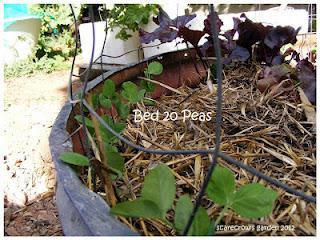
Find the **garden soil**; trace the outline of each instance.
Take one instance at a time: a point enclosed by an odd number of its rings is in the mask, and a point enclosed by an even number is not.
[[[5,235],[14,236],[28,236],[32,235],[53,236],[63,235],[58,217],[55,200],[55,182],[56,184],[54,165],[51,158],[49,147],[48,138],[54,121],[67,98],[67,87],[69,74],[69,70],[59,71],[50,74],[42,73],[27,77],[12,78],[4,80],[4,117],[5,121],[4,126],[5,147],[4,154],[4,211],[5,219],[4,223]],[[74,79],[74,84],[76,88],[80,86],[79,80]]]

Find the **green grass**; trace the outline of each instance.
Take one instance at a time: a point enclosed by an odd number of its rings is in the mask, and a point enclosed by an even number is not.
[[[58,55],[57,55],[52,58],[47,58],[49,57],[45,56],[39,59],[35,60],[35,58],[28,58],[28,59],[17,62],[11,65],[5,65],[4,70],[4,76],[6,79],[8,78],[26,76],[30,76],[34,74],[42,72],[46,73],[50,73],[54,71],[67,69],[71,67],[71,63],[62,57]]]

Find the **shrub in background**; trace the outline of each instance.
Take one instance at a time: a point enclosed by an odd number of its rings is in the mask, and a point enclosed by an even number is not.
[[[75,41],[73,37],[74,31],[73,17],[72,16],[69,5],[59,4],[37,4],[33,5],[30,5],[30,10],[33,14],[38,15],[41,19],[42,24],[40,32],[39,40],[35,55],[39,59],[44,56],[47,55],[48,58],[52,58],[57,55],[59,55],[65,59],[69,58],[73,54],[75,43]],[[79,16],[80,10],[80,5],[78,6],[74,6],[76,16]]]
[[[128,40],[132,35],[127,32],[129,30],[136,31],[144,25],[148,23],[149,19],[152,15],[156,16],[158,12],[157,4],[145,4],[147,5],[139,4],[115,4],[108,13],[109,26],[112,28],[116,27],[120,27],[120,32],[115,36],[122,40]]]
[[[25,60],[21,61],[9,66],[5,66],[5,78],[24,76],[30,75],[38,71],[41,71],[49,73],[55,70],[60,70],[70,68],[70,63],[66,61],[73,55],[75,43],[74,37],[75,31],[73,19],[69,5],[59,4],[33,4],[28,6],[31,13],[40,17],[41,21],[41,26],[39,39],[32,56]],[[73,5],[76,16],[79,16],[81,5]]]

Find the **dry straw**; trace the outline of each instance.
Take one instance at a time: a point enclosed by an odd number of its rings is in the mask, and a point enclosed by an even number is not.
[[[275,97],[270,94],[262,94],[254,86],[261,69],[260,65],[239,63],[224,70],[223,89],[222,137],[221,151],[246,164],[255,168],[268,176],[275,178],[292,187],[304,191],[312,196],[316,196],[316,144],[315,123],[310,113],[315,113],[315,109],[301,100],[298,90],[294,89],[289,93]],[[157,100],[155,106],[146,106],[142,104],[137,104],[136,108],[144,112],[154,112],[159,109],[161,120],[165,111],[181,113],[183,109],[199,112],[212,112],[212,120],[203,122],[187,120],[183,123],[181,115],[177,121],[143,121],[139,123],[135,122],[132,116],[129,120],[124,134],[128,139],[147,148],[160,149],[207,149],[215,144],[215,117],[216,95],[214,85],[210,92],[207,84],[201,84],[197,89],[181,87],[170,96],[163,96]],[[166,163],[171,169],[176,179],[177,195],[190,194],[194,199],[203,181],[206,172],[210,164],[210,156],[192,155],[157,155],[140,152],[123,145],[124,155],[127,160],[125,166],[125,181],[116,181],[120,199],[134,199],[139,196],[144,178],[148,171],[158,163]],[[277,191],[279,196],[271,216],[254,220],[241,218],[230,210],[222,220],[222,224],[229,225],[244,225],[255,224],[277,227],[264,231],[229,230],[216,233],[220,235],[316,235],[316,209],[315,204],[307,203],[299,198],[273,186],[269,186]],[[125,222],[144,235],[176,235],[175,231],[170,227],[158,221],[137,219],[129,219]],[[257,177],[219,159],[219,163],[235,172],[236,180],[238,186],[248,183],[258,182],[268,186],[268,184]],[[221,208],[204,197],[202,205],[206,207],[211,218],[216,219]],[[168,212],[168,219],[173,220],[173,212]]]

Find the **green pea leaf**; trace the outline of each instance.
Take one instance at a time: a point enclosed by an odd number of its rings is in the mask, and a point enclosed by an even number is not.
[[[114,123],[113,119],[109,116],[107,115],[103,115],[102,118],[112,129],[118,133],[120,133],[125,129],[126,125],[123,123]],[[114,143],[118,141],[118,139],[101,124],[100,125],[100,131],[103,142],[108,143],[106,144]]]
[[[117,133],[121,133],[126,127],[126,124],[124,123],[114,123],[113,128]]]
[[[126,217],[139,217],[155,219],[161,218],[161,213],[157,205],[152,201],[144,199],[135,199],[137,200],[122,202],[124,203],[119,203],[110,210],[110,214],[118,215]]]
[[[213,220],[215,219],[211,220],[209,230],[207,234],[209,236],[214,236],[216,231],[215,226],[215,220]]]
[[[138,89],[137,85],[130,81],[127,81],[122,84],[123,91],[122,92],[122,96],[123,96],[127,99],[129,100],[135,96],[132,95],[137,95]]]
[[[144,89],[140,89],[142,90],[139,90],[138,94],[137,98],[138,96],[139,101],[141,101],[143,99],[146,92],[146,90]]]
[[[93,129],[94,127],[92,122],[89,118],[85,117],[84,116],[85,124],[86,126],[91,128]],[[81,124],[82,124],[82,116],[80,115],[76,115],[74,118]]]
[[[111,140],[115,138],[113,134],[106,129],[101,123],[99,127],[101,136],[104,143],[109,144],[113,141]],[[113,130],[113,123],[114,125],[113,121],[110,116],[104,115],[106,116],[102,116],[102,118]]]
[[[98,105],[99,101],[99,96],[97,94],[93,94],[92,96],[92,100],[93,108],[96,109],[97,109],[99,104]]]
[[[100,94],[99,97],[99,101],[101,105],[102,106],[108,109],[112,107],[112,103],[110,99],[106,98],[103,94]]]
[[[209,217],[205,209],[201,207],[200,207],[194,219],[194,223],[192,224],[188,233],[189,236],[213,236],[215,232],[214,226],[215,220],[210,221]],[[175,212],[175,228],[180,232],[178,233],[182,234],[186,226],[190,216],[191,216],[194,205],[192,203],[190,198],[186,195],[180,197],[177,203],[176,209]]]
[[[163,164],[159,164],[158,166],[151,170],[145,178],[144,184],[142,188],[141,195],[142,198],[152,201],[157,205],[161,213],[162,218],[165,218],[166,213],[172,206],[174,200],[176,188],[175,183],[175,179],[169,167]]]
[[[145,89],[138,91],[138,89],[137,85],[132,82],[129,81],[122,84],[123,92],[122,90],[121,95],[129,101],[129,102],[133,104],[141,101],[143,98],[146,91]]]
[[[104,143],[104,147],[106,152],[113,152],[111,153],[115,152],[118,153],[118,151],[117,147],[114,146],[109,143]]]
[[[229,169],[221,167],[222,166],[216,166],[214,170],[206,191],[208,195],[209,198],[214,202],[221,205],[229,205],[232,203],[234,196],[235,186],[235,182],[234,175]]]
[[[175,180],[170,168],[163,164],[160,164],[149,172],[145,179],[141,194],[141,198],[137,199],[133,201],[129,201],[118,204],[115,207],[111,209],[111,213],[128,217],[139,217],[161,219],[165,219],[165,214],[171,207],[173,203],[175,195]]]
[[[58,158],[64,162],[75,165],[80,166],[89,166],[89,159],[87,157],[77,153],[71,152],[64,152],[66,153],[62,153]]]
[[[117,112],[121,118],[121,119],[126,120],[130,112],[130,108],[127,104],[123,104],[123,103],[119,101],[119,103],[118,101],[115,105]]]
[[[190,198],[188,195],[182,195],[177,202],[175,212],[175,217],[174,219],[175,227],[178,231],[181,235],[187,224],[189,218],[192,212],[193,208],[194,207]]]
[[[206,208],[200,207],[199,208],[195,216],[189,231],[188,234],[190,236],[207,236],[210,231],[209,231],[211,226],[212,227],[210,223],[210,219],[205,209]]]
[[[104,152],[106,153],[108,166],[110,168],[114,171],[121,177],[124,169],[124,159],[120,154],[120,153],[112,151],[113,152],[108,151]]]
[[[140,85],[144,90],[145,88],[146,92],[154,92],[154,91],[156,87],[157,86],[153,83],[145,80],[141,80],[140,83]]]
[[[116,38],[123,40],[128,40],[132,35],[126,32],[126,29],[122,28],[124,29],[122,29],[116,34]]]
[[[148,63],[147,72],[150,74],[155,75],[159,75],[161,74],[163,70],[163,66],[160,62],[156,61],[151,62],[149,65]]]
[[[102,92],[105,97],[107,97],[107,98],[112,96],[115,92],[115,83],[111,80],[109,79],[105,81],[103,87],[103,92]]]
[[[257,183],[248,184],[241,187],[235,194],[234,201],[230,208],[234,209],[240,216],[248,218],[256,218],[263,217],[268,215],[272,212],[273,206],[277,197],[277,193],[273,190],[267,188],[262,185]]]
[[[110,99],[115,105],[119,103],[120,101],[121,103],[121,95],[117,92],[115,92],[110,98]]]

